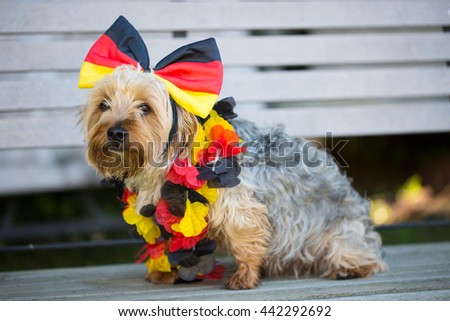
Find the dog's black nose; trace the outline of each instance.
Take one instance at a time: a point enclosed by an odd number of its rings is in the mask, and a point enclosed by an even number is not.
[[[120,127],[116,126],[118,127],[113,127],[109,129],[108,128],[107,134],[109,141],[123,142],[127,139],[128,133],[124,128]]]

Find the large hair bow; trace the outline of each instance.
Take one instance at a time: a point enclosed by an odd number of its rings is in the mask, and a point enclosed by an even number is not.
[[[218,98],[222,84],[223,76],[223,69],[219,51],[214,39],[210,38],[205,40],[189,44],[178,49],[161,60],[154,68],[154,74],[165,84],[172,99],[179,105],[188,111],[203,118],[207,117]],[[150,71],[150,63],[147,49],[143,40],[137,30],[121,15],[113,24],[94,44],[87,55],[80,69],[79,88],[90,88],[106,74],[111,74],[116,67],[124,64],[133,66],[144,71]]]

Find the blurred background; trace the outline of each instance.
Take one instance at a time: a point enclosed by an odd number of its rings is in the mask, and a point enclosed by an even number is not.
[[[77,122],[79,106],[86,100],[87,91],[77,89],[78,70],[89,48],[120,14],[124,14],[141,33],[149,49],[152,66],[181,44],[211,36],[217,37],[225,69],[224,97],[232,94],[238,102],[236,112],[247,119],[263,111],[257,121],[267,125],[285,121],[263,114],[267,110],[284,111],[288,132],[295,136],[305,136],[329,148],[339,140],[349,141],[342,149],[333,151],[348,164],[341,169],[353,180],[354,187],[372,201],[371,217],[382,235],[384,244],[394,244],[450,240],[450,157],[449,78],[450,44],[448,15],[438,19],[441,23],[429,24],[426,16],[449,6],[447,1],[425,1],[427,12],[413,24],[407,24],[409,5],[415,2],[345,1],[290,2],[300,4],[297,21],[294,14],[284,19],[278,11],[269,15],[266,7],[249,8],[250,1],[126,1],[20,1],[0,1],[0,127],[3,133],[0,138],[0,271],[133,262],[141,245],[130,238],[126,226],[121,217],[122,205],[116,198],[116,190],[100,188],[100,177],[85,164],[82,129]],[[262,98],[250,91],[260,83],[248,84],[243,76],[260,74],[300,77],[300,83],[291,85],[295,94],[285,99]],[[432,106],[444,106],[448,112],[436,116],[431,108],[416,131],[413,121],[404,130],[400,116],[393,116],[389,124],[377,117],[371,118],[363,113],[364,108],[383,114],[385,107],[403,109],[406,120],[409,106]],[[397,12],[399,21],[376,26],[365,18],[365,14],[380,11]],[[184,19],[174,19],[163,5],[176,5],[180,3],[188,4],[192,14]],[[432,85],[422,91],[415,88],[437,73],[442,76],[442,89]],[[278,21],[273,28],[261,26],[262,22],[245,24],[245,14],[262,18],[255,20]],[[223,8],[214,4],[231,4],[236,8],[236,16],[221,16]],[[346,116],[348,106],[362,113],[354,119]],[[194,22],[189,18],[202,17],[201,11],[212,18]],[[142,11],[161,16],[158,20],[143,16]],[[330,109],[343,116],[338,119],[329,116]],[[309,13],[319,13],[316,19],[305,19]],[[396,91],[396,81],[402,82],[402,90]],[[325,138],[325,132],[333,132],[333,138]],[[367,128],[357,123],[363,118]],[[217,24],[229,26],[220,31]],[[291,110],[302,111],[301,117]]]

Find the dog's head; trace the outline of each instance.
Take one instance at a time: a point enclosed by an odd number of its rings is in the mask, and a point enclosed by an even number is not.
[[[89,97],[88,103],[82,109],[82,119],[87,147],[87,159],[90,165],[105,177],[121,178],[134,177],[142,171],[150,171],[155,168],[166,168],[174,157],[187,157],[190,145],[197,131],[197,122],[195,116],[181,108],[175,107],[177,124],[173,125],[174,119],[170,97],[164,84],[151,72],[141,72],[135,68],[126,65],[116,68],[111,75],[107,75],[95,85]],[[174,126],[178,130],[169,143],[169,134]]]

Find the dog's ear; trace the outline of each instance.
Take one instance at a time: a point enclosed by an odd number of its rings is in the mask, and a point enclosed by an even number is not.
[[[177,107],[178,119],[177,133],[175,134],[170,146],[169,151],[169,155],[170,154],[183,159],[189,156],[191,151],[193,147],[194,141],[199,125],[196,116],[180,107]]]

